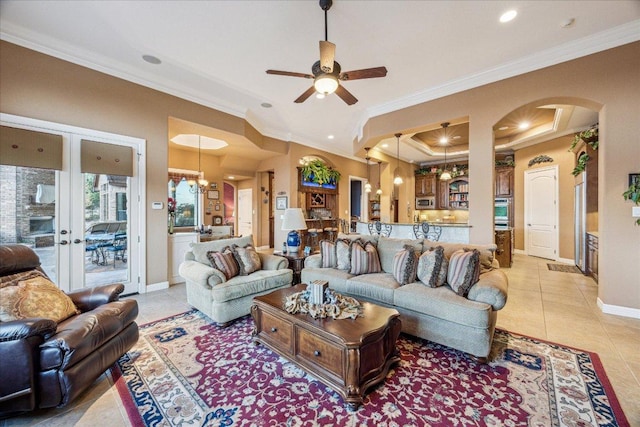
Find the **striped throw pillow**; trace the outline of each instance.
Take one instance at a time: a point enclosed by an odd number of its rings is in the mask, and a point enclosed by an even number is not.
[[[336,243],[328,240],[321,240],[320,243],[321,265],[322,268],[336,268],[337,264]]]
[[[401,285],[415,282],[418,263],[418,257],[415,248],[405,244],[404,248],[396,253],[393,259],[393,269],[392,273],[396,281]]]
[[[423,252],[418,261],[417,276],[420,281],[425,285],[433,288],[441,286],[445,284],[447,278],[448,268],[448,261],[444,255],[444,248],[441,246],[437,246],[436,248],[430,249]]]
[[[227,280],[239,275],[239,266],[230,247],[228,246],[219,251],[211,251],[207,252],[207,256],[212,267],[221,271],[225,276]]]
[[[378,273],[382,271],[379,257],[376,246],[370,242],[363,243],[360,241],[354,241],[351,245],[351,263],[350,274],[356,275],[374,273]]]
[[[461,296],[466,297],[471,287],[479,280],[480,264],[480,254],[477,249],[469,250],[465,248],[454,252],[450,255],[447,277],[447,281],[454,292]]]

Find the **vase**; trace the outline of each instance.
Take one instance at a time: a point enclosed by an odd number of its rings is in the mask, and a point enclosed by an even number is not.
[[[168,233],[173,235],[175,222],[175,218],[174,214],[170,213],[169,215],[168,228]]]

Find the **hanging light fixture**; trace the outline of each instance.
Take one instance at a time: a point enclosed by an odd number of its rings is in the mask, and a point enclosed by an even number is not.
[[[446,130],[450,123],[449,122],[445,122],[440,125],[442,126],[444,130],[444,134],[443,138],[441,138],[440,142],[444,144],[445,144],[445,163],[443,171],[440,176],[440,180],[446,181],[452,179],[451,174],[447,169],[447,148],[448,140],[446,134]]]
[[[376,194],[379,196],[382,195],[382,190],[380,186],[380,177],[381,171],[380,173],[381,167],[381,161],[378,161],[378,181]]]
[[[192,179],[187,181],[190,186],[190,192],[197,194],[203,194],[207,189],[209,182],[203,178],[204,174],[201,169],[201,136],[198,135],[198,173],[199,177],[197,181]]]
[[[400,174],[399,159],[399,139],[402,134],[400,133],[396,133],[395,136],[397,139],[397,167],[395,172],[395,176],[393,181],[394,185],[400,185],[404,182]]]
[[[365,192],[365,193],[369,193],[372,191],[372,187],[370,183],[370,173],[369,162],[370,158],[368,154],[370,147],[365,147],[366,154],[367,170],[367,181],[364,186]]]

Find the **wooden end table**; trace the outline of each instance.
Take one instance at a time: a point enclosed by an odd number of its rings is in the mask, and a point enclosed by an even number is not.
[[[269,294],[255,297],[251,311],[255,324],[253,339],[256,344],[262,344],[310,373],[316,378],[339,393],[351,410],[355,410],[362,404],[364,395],[369,388],[384,380],[392,364],[398,362],[400,358],[395,345],[401,330],[401,323],[398,311],[363,301],[363,316],[356,319],[314,319],[306,314],[289,314],[282,308],[287,295],[305,290],[306,284],[300,284],[289,288],[277,290]]]

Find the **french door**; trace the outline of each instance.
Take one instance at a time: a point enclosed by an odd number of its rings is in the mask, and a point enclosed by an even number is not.
[[[126,294],[144,292],[144,219],[143,210],[144,154],[144,140],[2,114],[0,118],[3,126],[56,135],[62,137],[62,166],[59,170],[21,166],[1,165],[3,177],[3,191],[11,191],[15,188],[15,206],[3,205],[0,213],[3,224],[15,224],[17,233],[1,234],[2,243],[17,243],[31,246],[39,255],[44,271],[64,292],[111,283],[124,283]],[[102,146],[109,148],[125,148],[132,157],[132,177],[92,171],[87,165],[87,146]]]

